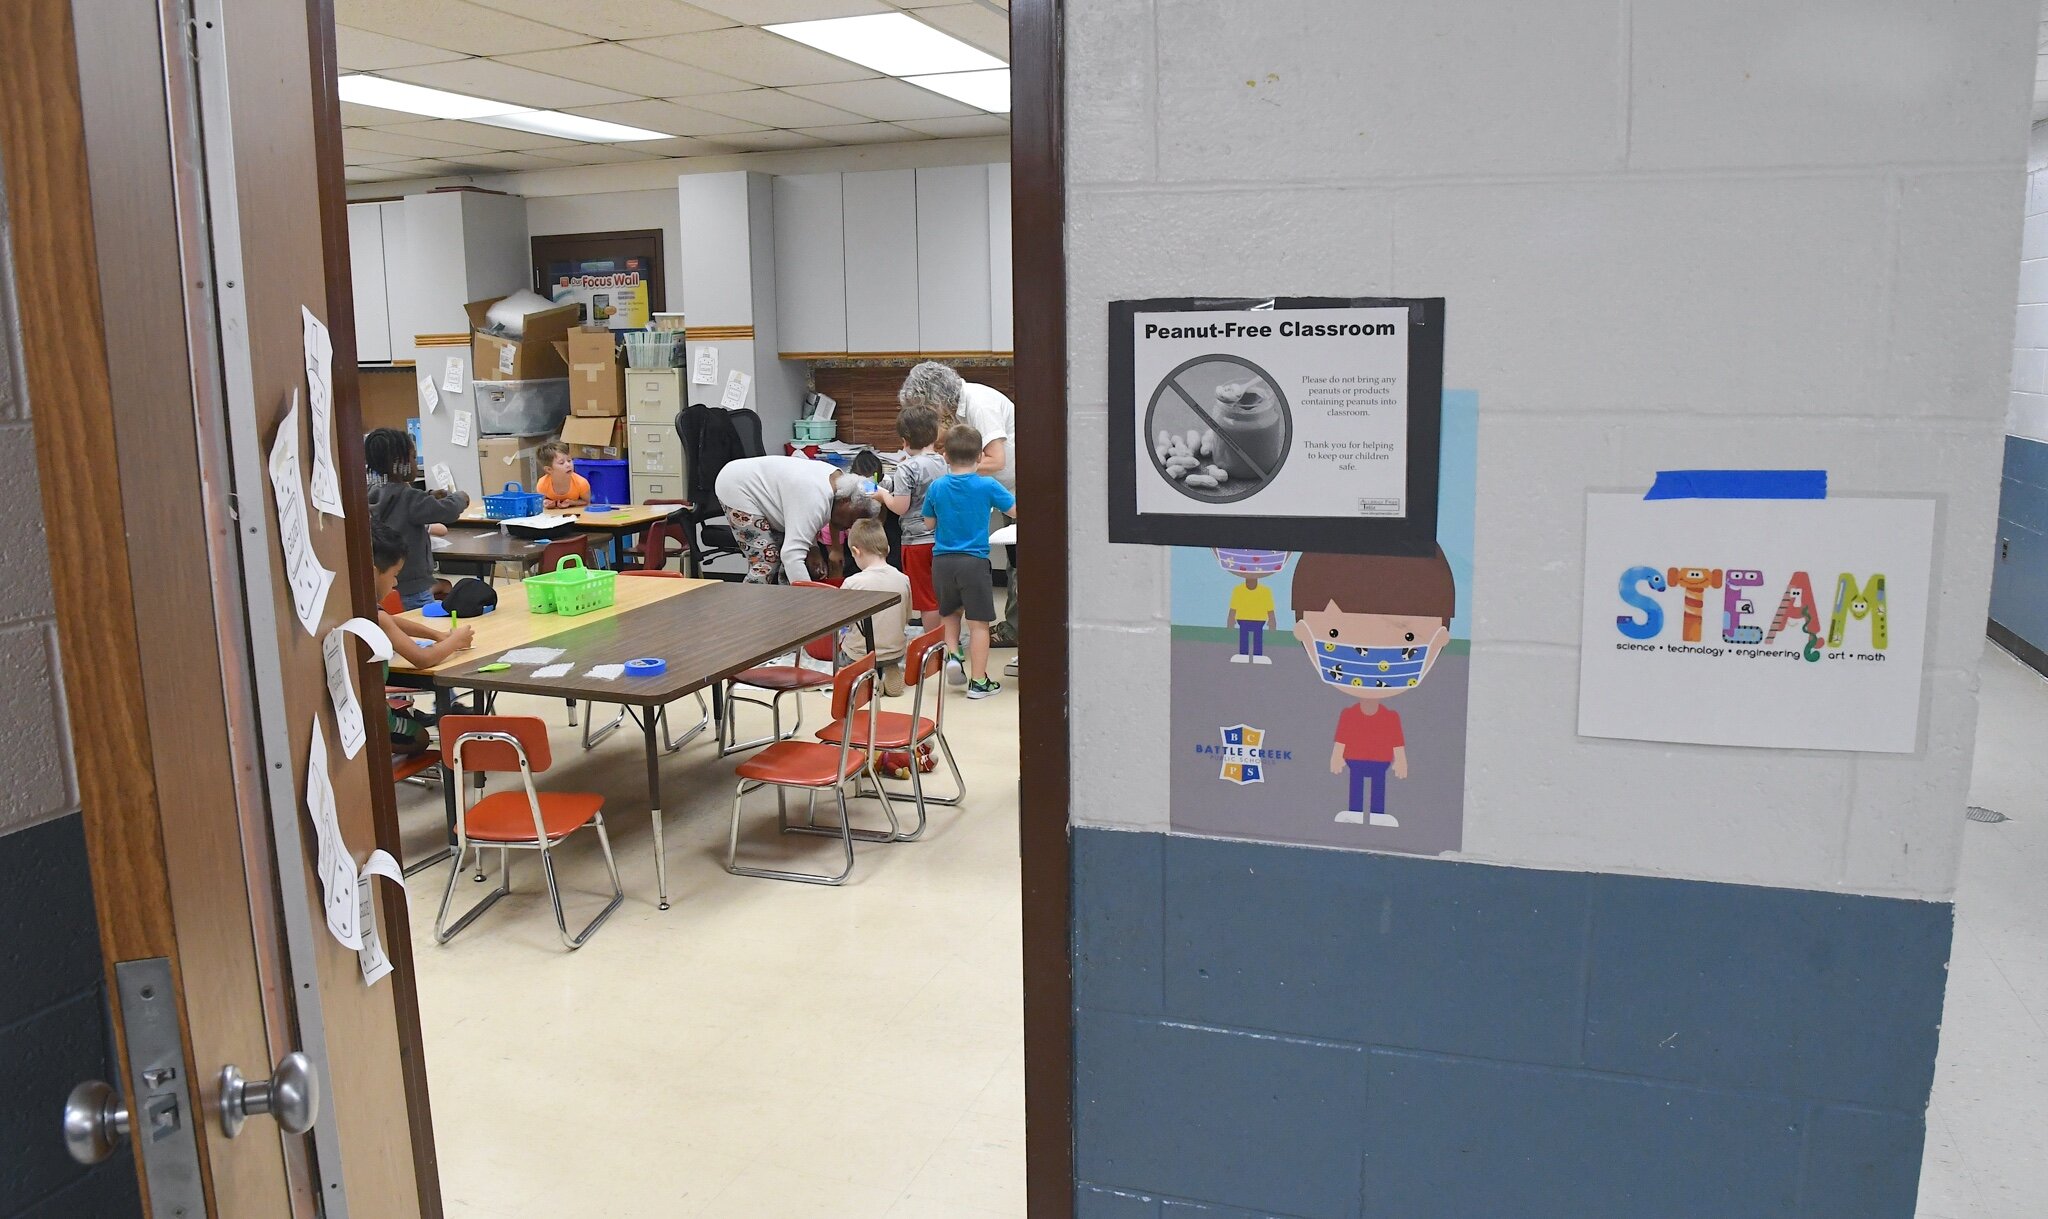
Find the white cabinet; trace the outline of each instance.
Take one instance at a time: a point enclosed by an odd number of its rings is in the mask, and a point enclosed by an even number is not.
[[[848,350],[846,281],[841,173],[777,176],[773,185],[775,276],[780,350],[790,352],[839,352]]]
[[[916,193],[917,293],[920,350],[932,352],[990,351],[989,180],[986,164],[915,169]]]
[[[917,171],[909,169],[846,174],[842,176],[846,318],[846,350],[854,352],[915,352],[921,350],[918,294]]]
[[[348,211],[354,323],[358,362],[363,363],[386,363],[392,359],[388,289],[385,267],[386,255],[382,221],[383,203],[349,204]]]

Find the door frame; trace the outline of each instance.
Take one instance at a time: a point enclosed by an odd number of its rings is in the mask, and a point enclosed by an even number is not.
[[[1071,1219],[1076,1206],[1073,1094],[1074,1034],[1071,963],[1070,737],[1067,707],[1069,694],[1068,449],[1064,138],[1063,0],[1012,0],[1010,7],[1012,82],[1011,145],[1013,302],[1017,398],[1031,423],[1019,438],[1018,497],[1031,514],[1030,528],[1043,544],[1018,547],[1019,574],[1031,585],[1036,627],[1023,632],[1019,654],[1019,820],[1022,887],[1027,1183],[1027,1209],[1032,1219]]]

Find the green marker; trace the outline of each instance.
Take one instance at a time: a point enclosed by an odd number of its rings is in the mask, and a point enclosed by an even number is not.
[[[477,671],[480,673],[486,673],[503,671],[508,670],[512,667],[509,663],[497,662],[481,666]]]

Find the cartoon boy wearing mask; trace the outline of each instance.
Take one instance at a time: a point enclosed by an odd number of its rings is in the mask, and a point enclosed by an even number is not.
[[[1447,642],[1456,602],[1455,581],[1440,547],[1427,557],[1303,554],[1291,582],[1296,637],[1305,646],[1321,680],[1354,700],[1338,715],[1330,764],[1331,773],[1349,776],[1349,801],[1334,819],[1339,823],[1398,828],[1399,821],[1384,808],[1388,773],[1401,780],[1408,776],[1407,751],[1399,714],[1386,704],[1393,698],[1422,684]]]

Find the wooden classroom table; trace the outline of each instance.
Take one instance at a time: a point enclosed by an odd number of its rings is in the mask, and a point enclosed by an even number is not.
[[[530,569],[538,563],[547,546],[544,542],[513,536],[493,530],[451,529],[446,538],[435,540],[444,544],[436,545],[431,552],[435,561],[494,564],[502,562],[518,563],[523,569]]]
[[[477,647],[431,672],[437,690],[458,688],[577,699],[634,708],[643,731],[660,909],[668,910],[659,763],[662,750],[655,733],[659,709],[844,626],[860,622],[873,644],[870,617],[897,599],[892,593],[745,584],[676,578],[620,576],[616,603],[610,610],[566,619],[526,613],[522,593],[516,621],[491,622],[509,611],[504,597],[497,612],[477,621]],[[532,665],[487,674],[477,671],[508,649],[531,645],[560,648],[572,672],[557,678],[534,678]],[[668,665],[663,675],[609,679],[587,676],[594,665],[619,664],[638,658],[660,658]],[[553,628],[526,625],[552,617]]]
[[[575,529],[585,532],[609,535],[614,537],[643,531],[648,525],[663,520],[680,509],[680,505],[618,505],[605,512],[590,513],[587,508],[545,509],[546,514],[573,517]],[[458,523],[460,527],[495,527],[496,523],[485,516],[479,503],[466,511]]]

